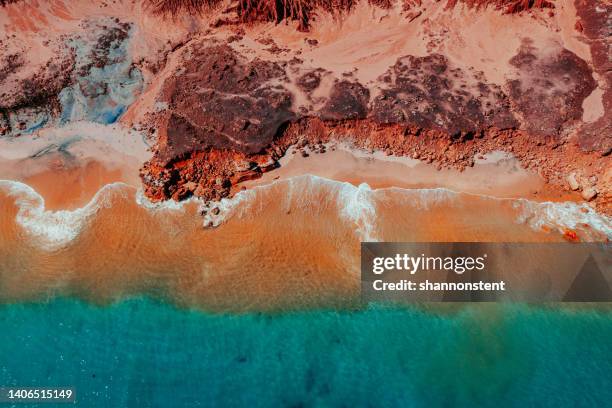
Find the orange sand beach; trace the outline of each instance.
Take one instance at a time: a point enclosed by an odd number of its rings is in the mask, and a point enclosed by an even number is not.
[[[582,240],[604,240],[611,230],[610,219],[597,214],[585,204],[545,201],[541,181],[533,174],[522,170],[510,156],[499,153],[488,155],[465,172],[436,170],[432,165],[359,151],[339,145],[323,154],[312,153],[306,158],[289,153],[282,161],[282,167],[244,185],[246,189],[207,207],[196,198],[183,203],[150,203],[138,190],[138,183],[131,177],[137,170],[136,162],[108,171],[113,161],[103,154],[83,154],[83,159],[73,158],[70,173],[43,168],[54,163],[42,157],[25,159],[40,166],[38,172],[30,172],[17,181],[0,181],[1,238],[0,256],[8,266],[0,276],[3,302],[64,294],[76,295],[102,303],[142,292],[164,297],[185,306],[196,306],[219,311],[272,310],[298,307],[350,305],[359,295],[359,242],[369,240],[392,241],[562,241],[565,229],[574,229]],[[30,188],[28,182],[58,188]],[[97,145],[84,143],[83,152]],[[13,164],[14,157],[0,165]],[[209,212],[200,216],[203,206]],[[212,221],[217,227],[205,228]],[[46,207],[49,199],[54,208]]]

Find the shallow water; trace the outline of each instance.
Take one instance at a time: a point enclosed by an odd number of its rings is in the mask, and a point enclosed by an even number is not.
[[[441,189],[373,188],[304,175],[247,190],[219,203],[220,215],[199,216],[197,202],[152,204],[134,188],[122,183],[107,184],[84,206],[71,210],[47,210],[43,198],[32,188],[20,182],[0,181],[1,236],[0,241],[0,300],[14,301],[61,295],[72,295],[99,302],[109,302],[132,294],[147,293],[182,304],[216,311],[261,310],[352,305],[359,293],[359,242],[364,241],[495,241],[515,242],[562,241],[564,229],[571,228],[584,240],[603,240],[612,235],[609,219],[598,215],[587,207],[571,203],[540,203],[519,199],[502,199]],[[211,221],[217,228],[203,228]]]
[[[213,315],[181,309],[146,299],[133,299],[101,308],[70,299],[58,299],[48,303],[6,305],[0,308],[0,332],[5,334],[0,355],[0,383],[6,385],[71,386],[76,389],[78,405],[90,407],[245,406],[335,406],[428,407],[433,406],[484,407],[549,406],[560,407],[607,406],[612,396],[612,316],[609,311],[544,309],[515,305],[472,305],[448,314],[412,308],[400,309],[373,305],[360,311],[307,311],[279,314]]]

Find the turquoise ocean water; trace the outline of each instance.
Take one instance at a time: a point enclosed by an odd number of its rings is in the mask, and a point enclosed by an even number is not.
[[[612,311],[553,309],[515,305],[471,305],[452,312],[373,305],[360,311],[310,311],[273,314],[213,315],[204,312],[178,309],[171,305],[146,298],[129,299],[104,307],[64,298],[42,303],[23,303],[0,306],[0,386],[75,386],[78,407],[273,406],[382,406],[387,407],[472,406],[549,406],[553,407],[608,406],[612,403]]]

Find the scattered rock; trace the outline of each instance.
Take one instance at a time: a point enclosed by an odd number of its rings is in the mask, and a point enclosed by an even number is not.
[[[573,191],[577,191],[580,187],[580,185],[576,178],[576,177],[575,173],[571,172],[566,178],[566,180],[569,186]]]
[[[165,82],[158,98],[168,106],[163,120],[154,119],[160,128],[154,159],[146,164],[141,172],[147,195],[156,199],[184,196],[176,193],[179,185],[192,181],[205,188],[196,187],[195,195],[212,201],[225,196],[243,180],[260,177],[263,172],[278,167],[277,162],[288,150],[305,158],[326,151],[325,144],[342,141],[370,151],[383,151],[386,155],[411,156],[435,165],[437,169],[450,168],[464,169],[474,166],[474,155],[482,160],[482,153],[499,150],[513,153],[524,167],[540,170],[543,180],[550,180],[558,186],[568,185],[574,191],[582,191],[586,201],[597,197],[597,190],[585,188],[597,182],[573,173],[564,177],[568,169],[579,168],[589,175],[602,173],[602,164],[577,152],[579,160],[573,160],[574,146],[554,139],[582,117],[581,104],[592,85],[588,77],[592,72],[579,57],[566,50],[556,49],[550,55],[525,45],[510,62],[516,69],[516,77],[505,85],[488,82],[483,73],[457,63],[440,54],[421,56],[402,56],[380,77],[364,86],[354,78],[343,78],[326,69],[301,66],[303,61],[296,59],[283,62],[247,58],[230,46],[194,42],[184,58],[185,66]],[[290,87],[295,85],[305,98],[306,104],[296,104]],[[540,107],[534,100],[539,98],[545,101],[553,97],[554,108]],[[598,182],[600,202],[607,196],[607,183]],[[536,105],[541,112],[533,114],[528,107]],[[186,185],[183,190],[191,191],[194,185]]]
[[[184,184],[184,186],[185,190],[193,192],[198,186],[198,184],[192,181],[190,181]]]
[[[584,200],[589,201],[593,200],[597,195],[597,190],[593,187],[588,187],[584,189],[583,188],[582,194],[581,194]]]

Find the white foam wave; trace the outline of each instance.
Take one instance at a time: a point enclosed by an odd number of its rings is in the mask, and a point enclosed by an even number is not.
[[[322,193],[329,199],[337,203],[342,217],[355,223],[357,233],[362,241],[376,241],[376,204],[386,199],[397,199],[402,195],[412,207],[426,211],[434,204],[444,202],[455,202],[460,206],[462,196],[471,196],[487,200],[511,203],[518,213],[516,220],[517,224],[526,224],[536,231],[541,231],[543,227],[563,233],[565,229],[581,230],[585,232],[584,239],[600,239],[602,234],[612,240],[612,219],[597,212],[587,205],[570,202],[537,202],[524,199],[502,198],[479,194],[459,192],[444,188],[407,189],[396,187],[373,189],[365,183],[355,186],[347,182],[342,182],[312,175],[300,175],[240,192],[232,198],[227,198],[216,204],[220,210],[219,215],[209,215],[205,222],[217,226],[230,217],[249,215],[267,205],[265,200],[256,200],[257,196],[279,185],[286,185],[286,197],[283,204],[286,210],[296,206],[315,208],[325,203],[313,201],[320,198]],[[386,192],[398,193],[391,198],[387,196]],[[589,229],[597,233],[589,235]],[[256,204],[261,208],[253,208]]]
[[[109,208],[112,204],[112,198],[128,200],[128,192],[132,187],[124,183],[119,182],[108,184],[102,187],[85,206],[72,210],[61,210],[53,211],[45,209],[45,202],[43,197],[31,187],[21,182],[9,180],[0,180],[0,189],[6,192],[8,196],[14,199],[18,209],[16,221],[41,249],[52,251],[58,250],[67,245],[76,238],[89,221],[100,209]],[[178,203],[171,200],[159,203],[154,203],[148,200],[140,189],[135,194],[137,204],[151,211],[184,211],[184,207],[189,201]]]
[[[410,204],[426,211],[431,203],[458,199],[463,194],[442,188],[428,189],[406,189],[396,188],[374,189],[364,183],[359,186],[311,175],[302,175],[240,192],[231,198],[224,198],[220,202],[208,204],[204,224],[217,226],[231,217],[253,216],[269,206],[271,202],[257,197],[279,187],[286,193],[281,204],[285,212],[299,207],[314,214],[322,207],[332,205],[337,206],[340,217],[354,224],[356,233],[361,241],[378,241],[376,229],[377,205],[384,200],[388,191],[398,192],[410,199]],[[120,182],[103,186],[84,207],[73,210],[50,211],[45,209],[44,199],[32,187],[20,182],[0,179],[0,188],[15,200],[18,210],[16,221],[44,250],[56,250],[66,245],[76,238],[94,214],[102,208],[109,207],[114,196],[122,193],[122,198],[127,199],[127,193],[132,187]],[[535,230],[540,230],[544,227],[563,233],[565,228],[585,230],[584,225],[612,240],[612,218],[596,213],[589,205],[572,203],[535,202],[524,199],[504,199],[478,195],[489,200],[510,201],[518,213],[516,223],[526,224]],[[201,207],[206,206],[199,199],[191,199],[180,203],[170,200],[159,203],[153,203],[145,197],[141,189],[134,194],[136,203],[150,211],[183,212],[188,203],[200,203]],[[212,211],[217,206],[220,211]]]
[[[121,194],[127,198],[123,183],[115,183],[106,185],[98,191],[89,203],[83,207],[73,210],[62,210],[54,211],[46,210],[44,199],[31,187],[18,181],[0,180],[0,188],[8,193],[8,196],[14,198],[18,209],[16,221],[35,241],[44,250],[57,250],[64,246],[77,237],[79,233],[91,217],[102,208],[108,208],[112,204],[110,199],[113,194]]]
[[[375,191],[366,183],[361,183],[359,187],[347,182],[342,182],[313,175],[303,175],[288,179],[290,188],[289,203],[297,201],[301,202],[307,206],[322,205],[321,201],[313,203],[312,197],[320,197],[322,193],[339,208],[341,217],[355,224],[357,233],[361,241],[377,241],[378,239],[375,235],[376,210],[375,201]],[[305,199],[301,195],[307,192]]]
[[[357,230],[362,241],[378,241],[378,239],[374,234],[376,218],[376,211],[374,197],[374,192],[368,184],[364,183],[355,188],[351,183],[343,183],[340,189],[340,200],[342,204],[341,214],[346,218],[353,221],[357,226]]]
[[[409,202],[411,206],[421,210],[429,210],[432,204],[447,202],[454,200],[456,201],[461,194],[469,194],[467,193],[461,193],[443,187],[435,188],[406,189],[397,187],[384,188],[376,191],[388,191],[403,194],[405,198],[410,200]],[[488,196],[482,196],[491,199],[496,199],[496,198]]]
[[[333,204],[338,206],[341,217],[354,223],[356,227],[356,231],[361,241],[373,241],[377,240],[374,234],[376,212],[373,197],[374,192],[367,183],[363,183],[357,187],[347,182],[341,182],[313,175],[307,174],[282,180],[278,180],[266,185],[257,186],[252,189],[240,191],[233,198],[224,198],[220,202],[201,206],[202,210],[207,211],[204,220],[204,226],[217,226],[231,217],[241,217],[259,212],[269,205],[265,200],[258,200],[257,196],[264,195],[277,187],[285,188],[285,196],[281,204],[284,212],[289,212],[293,209],[299,208],[314,213],[324,205]],[[220,211],[210,211],[216,208]]]
[[[558,231],[562,234],[565,229],[578,230],[584,230],[584,226],[588,225],[590,229],[592,229],[604,235],[609,239],[612,239],[612,219],[604,215],[598,213],[588,205],[569,202],[535,202],[522,199],[520,199],[513,203],[514,208],[520,211],[517,221],[520,223],[524,223],[536,230],[541,230],[545,228]]]
[[[193,197],[183,201],[179,202],[173,200],[169,200],[158,202],[154,202],[148,199],[145,195],[143,189],[138,189],[136,193],[136,203],[140,206],[152,211],[178,211],[183,212],[187,204],[194,202],[200,202],[201,200]]]
[[[501,198],[480,194],[454,191],[446,188],[406,189],[392,187],[380,190],[392,191],[405,194],[411,199],[410,204],[422,210],[427,210],[431,204],[454,200],[459,202],[458,198],[462,195],[476,197],[487,200],[512,203],[512,207],[518,211],[516,222],[520,224],[526,224],[536,231],[540,231],[545,228],[563,233],[567,229],[584,231],[587,235],[582,237],[587,239],[592,238],[597,239],[601,237],[589,234],[584,226],[612,240],[612,218],[598,213],[591,207],[585,203],[565,202],[539,202],[521,198]]]

